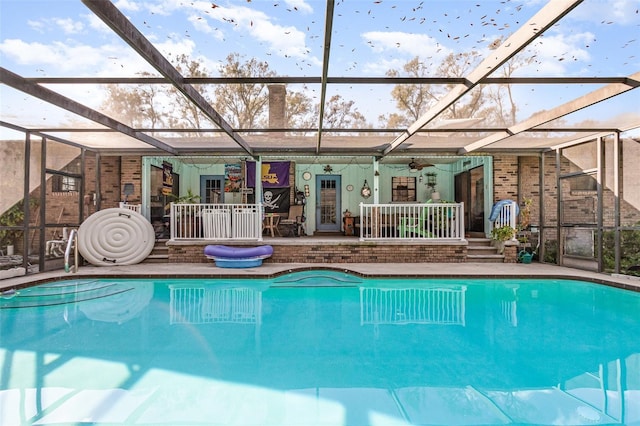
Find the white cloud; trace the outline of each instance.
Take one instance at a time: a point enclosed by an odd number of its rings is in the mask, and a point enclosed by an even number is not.
[[[60,18],[54,17],[38,20],[28,20],[27,25],[33,30],[39,33],[43,34],[48,31],[56,31],[60,30],[66,35],[82,33],[85,29],[85,25],[83,22],[74,20],[70,18]]]
[[[113,34],[113,32],[100,18],[93,14],[88,14],[84,16],[88,23],[90,29],[97,31],[101,33],[109,34]]]
[[[139,11],[140,9],[140,2],[133,1],[127,0],[119,0],[114,3],[114,4],[119,10],[124,11]]]
[[[155,44],[155,46],[165,57],[169,58],[184,55],[191,58],[195,47],[195,43],[191,40],[187,39],[177,40],[172,39],[164,42]]]
[[[28,43],[24,41],[15,39],[7,39],[0,44],[0,52],[11,58],[19,65],[32,65],[48,75],[68,74],[76,76],[91,76],[110,75],[121,76],[125,75],[130,76],[142,71],[150,71],[150,67],[132,50],[123,50],[121,46],[111,45],[105,45],[98,47],[78,44],[72,45],[59,42],[52,42],[48,44],[35,42]]]
[[[628,25],[637,24],[638,20],[638,10],[640,7],[640,2],[637,0],[612,0],[608,1],[594,1],[586,2],[576,8],[567,18],[582,21],[601,23],[601,22],[624,26]]]
[[[235,35],[241,37],[249,36],[259,44],[266,44],[265,50],[280,56],[307,60],[311,62],[316,61],[308,55],[310,50],[306,45],[306,34],[293,26],[278,25],[272,21],[271,17],[262,12],[252,8],[241,6],[235,6],[227,7],[221,6],[211,9],[211,3],[206,3],[206,9],[208,13],[203,15],[218,23],[217,28],[210,24],[206,26],[199,22],[197,28],[203,28],[208,32],[212,27],[216,30],[225,31],[230,29],[236,33]],[[295,2],[301,6],[305,3]]]
[[[551,76],[559,76],[567,74],[567,68],[577,63],[583,63],[589,61],[591,56],[584,46],[589,44],[594,37],[593,33],[586,32],[566,35],[559,33],[546,35],[537,39],[532,46],[531,50],[537,55],[534,63],[519,70],[518,75],[530,74],[533,71],[539,74]]]
[[[362,70],[364,74],[371,75],[381,76],[385,75],[388,70],[393,69],[400,70],[407,63],[407,59],[401,59],[397,58],[393,59],[388,59],[380,58],[380,60],[373,62],[369,62],[364,65]]]
[[[83,23],[79,21],[75,21],[70,18],[53,18],[54,23],[66,34],[74,34],[81,33],[85,27]]]
[[[38,21],[28,20],[27,25],[32,29],[40,33],[44,33],[44,31],[46,27],[44,23],[42,21]]]
[[[378,55],[374,60],[367,63],[364,68],[367,73],[373,75],[384,75],[389,69],[401,69],[410,60],[418,56],[427,66],[435,69],[452,50],[439,43],[436,39],[424,34],[415,34],[403,32],[368,32],[362,34],[361,37],[365,44],[369,46],[374,53]],[[400,57],[389,57],[396,54]]]
[[[313,8],[304,0],[285,0],[285,2],[288,8],[291,8],[301,12],[309,13],[313,13]]]

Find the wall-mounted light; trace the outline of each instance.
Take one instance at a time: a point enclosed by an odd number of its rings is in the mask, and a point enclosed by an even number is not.
[[[310,189],[309,184],[305,184],[304,187],[304,192],[305,198],[308,198],[310,195]]]

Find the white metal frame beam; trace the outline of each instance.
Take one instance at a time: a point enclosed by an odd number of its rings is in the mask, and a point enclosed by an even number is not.
[[[546,4],[542,9],[510,36],[475,68],[466,78],[467,83],[455,86],[428,111],[422,116],[402,134],[392,141],[388,147],[383,151],[383,155],[387,155],[423,127],[433,120],[454,103],[480,83],[481,80],[489,75],[524,48],[583,1],[581,0],[556,0]]]
[[[235,132],[224,119],[192,85],[185,83],[185,79],[178,71],[144,36],[109,0],[82,0],[87,7],[161,74],[175,87],[217,125],[221,127],[240,147],[250,155],[254,156],[253,150],[241,136]]]
[[[534,127],[541,125],[574,112],[634,89],[640,86],[640,72],[631,75],[628,79],[626,83],[615,83],[607,85],[585,95],[579,97],[562,105],[535,115],[503,131],[495,133],[471,144],[467,145],[458,151],[462,155],[497,142],[524,131],[535,130]]]
[[[8,86],[78,115],[110,128],[131,137],[174,155],[177,155],[177,150],[169,145],[143,133],[137,131],[129,126],[75,101],[49,89],[44,87],[27,81],[22,77],[0,66],[0,81]]]

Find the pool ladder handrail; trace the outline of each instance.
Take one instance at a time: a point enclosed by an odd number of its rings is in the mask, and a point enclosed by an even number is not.
[[[79,257],[77,239],[77,229],[72,229],[69,235],[69,240],[68,240],[64,258],[65,260],[65,272],[71,272],[75,273],[78,271]],[[69,259],[71,252],[72,246],[74,249],[74,267],[72,272],[69,265]]]

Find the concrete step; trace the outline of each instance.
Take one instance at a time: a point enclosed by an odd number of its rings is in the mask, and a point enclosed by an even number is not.
[[[152,254],[148,256],[140,263],[167,263],[168,261],[168,255],[154,255]]]
[[[156,240],[154,247],[151,252],[142,263],[167,263],[168,259],[168,254],[169,250],[167,244],[166,246],[167,239]]]
[[[491,244],[492,240],[488,238],[467,238],[468,245],[469,247],[474,246],[474,247],[479,246],[491,246]]]
[[[481,255],[467,254],[467,261],[473,263],[504,263],[504,255],[497,254],[489,255]]]
[[[467,253],[470,255],[492,255],[497,254],[497,250],[495,247],[489,246],[468,246],[467,249]]]

